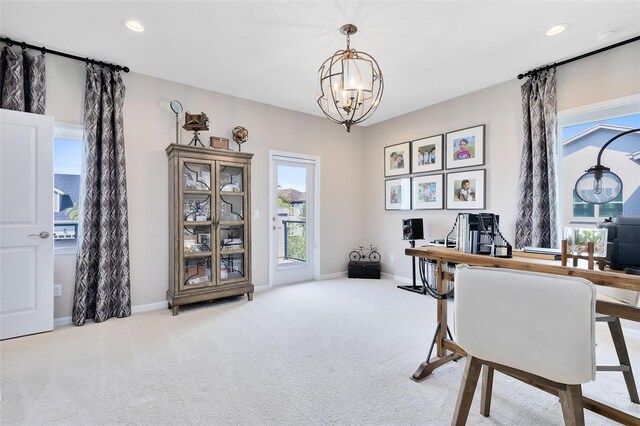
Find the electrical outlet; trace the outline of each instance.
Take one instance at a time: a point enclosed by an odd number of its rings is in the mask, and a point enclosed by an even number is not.
[[[259,209],[255,209],[254,212],[254,217],[255,219],[259,219],[260,215],[260,213]]]
[[[395,256],[392,254],[390,254],[389,257],[390,262],[394,262],[395,260]]]
[[[54,285],[54,296],[57,297],[62,296],[62,286],[58,284],[59,285]]]

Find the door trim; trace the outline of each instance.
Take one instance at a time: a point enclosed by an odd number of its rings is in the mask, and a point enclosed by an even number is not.
[[[321,242],[321,219],[321,206],[320,201],[321,177],[321,157],[313,155],[275,150],[269,150],[269,218],[267,223],[269,231],[269,271],[268,284],[269,288],[273,287],[275,267],[273,260],[274,234],[271,229],[272,223],[271,219],[276,213],[276,204],[272,192],[275,183],[274,168],[274,160],[279,159],[306,164],[314,163],[314,218],[313,222],[314,230],[314,237],[313,258],[314,262],[313,269],[313,276],[314,280],[320,280]]]

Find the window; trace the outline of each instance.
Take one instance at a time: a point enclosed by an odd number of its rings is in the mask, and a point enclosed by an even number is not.
[[[74,253],[77,246],[80,185],[82,151],[83,147],[82,140],[82,126],[68,123],[56,122],[54,126],[54,184],[53,193],[54,215],[54,246],[58,254],[65,250]]]
[[[610,203],[598,205],[586,203],[580,198],[579,198],[574,189],[573,194],[573,218],[596,218],[603,219],[611,217],[615,217],[623,214],[623,193],[622,193]]]
[[[560,134],[561,177],[560,181],[561,191],[560,209],[562,213],[564,226],[570,226],[574,224],[597,223],[608,217],[640,215],[640,138],[640,133],[632,133],[617,140],[607,148],[602,157],[602,162],[623,180],[623,192],[615,200],[606,204],[596,205],[583,202],[575,192],[575,182],[588,168],[596,164],[598,152],[606,142],[619,133],[628,129],[640,127],[640,94],[559,113],[558,117]]]

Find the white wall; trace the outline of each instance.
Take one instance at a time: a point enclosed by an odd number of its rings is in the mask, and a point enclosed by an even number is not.
[[[383,150],[385,146],[486,123],[486,142],[487,198],[485,211],[499,214],[502,233],[513,245],[514,241],[517,202],[517,186],[522,138],[523,134],[520,94],[520,87],[523,82],[515,79],[380,123],[365,128],[365,166],[363,172],[368,178],[365,189],[366,236],[370,242],[378,244],[383,255],[382,272],[405,278],[411,277],[411,261],[403,252],[409,243],[402,241],[401,218],[424,218],[426,239],[444,238],[452,227],[458,211],[449,210],[431,211],[384,211],[384,189]],[[560,67],[557,74],[558,111],[634,94],[640,92],[640,50],[637,43],[632,44]],[[395,262],[390,263],[390,255],[395,256]]]
[[[252,208],[260,210],[260,219],[254,219],[252,228],[253,246],[252,264],[254,284],[259,286],[268,284],[268,241],[270,225],[268,214],[268,149],[316,155],[322,157],[321,227],[322,231],[321,274],[325,275],[345,271],[349,250],[361,243],[364,227],[361,211],[364,195],[361,190],[365,179],[354,160],[360,157],[363,129],[356,128],[349,134],[341,127],[321,118],[142,75],[131,73],[122,75],[127,89],[124,113],[129,206],[132,301],[134,306],[164,301],[168,285],[168,215],[167,160],[164,149],[175,139],[175,117],[167,105],[170,100],[177,99],[191,112],[205,111],[211,120],[211,131],[201,133],[206,141],[210,135],[230,137],[231,128],[241,124],[250,131],[249,141],[243,145],[243,151],[255,153],[252,169]],[[84,84],[84,64],[47,55],[47,113],[62,121],[79,123],[82,119]],[[55,284],[62,284],[63,296],[55,299],[55,318],[71,316],[75,261],[73,255],[57,255],[55,261]],[[191,133],[180,130],[185,141],[189,140]]]

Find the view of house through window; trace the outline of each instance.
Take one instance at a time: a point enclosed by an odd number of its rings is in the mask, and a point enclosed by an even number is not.
[[[562,143],[562,190],[564,202],[562,204],[563,226],[579,224],[594,224],[608,218],[622,215],[629,216],[640,216],[640,133],[634,133],[623,136],[607,147],[602,156],[602,164],[608,167],[621,178],[623,185],[623,192],[610,203],[597,205],[583,202],[575,191],[575,182],[590,167],[596,164],[598,152],[607,141],[622,132],[634,128],[640,128],[640,114],[636,113],[561,127]]]
[[[56,123],[54,133],[54,185],[53,192],[54,214],[54,244],[56,248],[71,247],[76,247],[77,243],[80,185],[82,150],[82,127],[78,125],[72,125]]]
[[[278,221],[282,230],[279,236],[278,264],[295,264],[307,261],[307,229],[306,225],[307,213],[306,192],[307,170],[303,167],[278,165]]]

